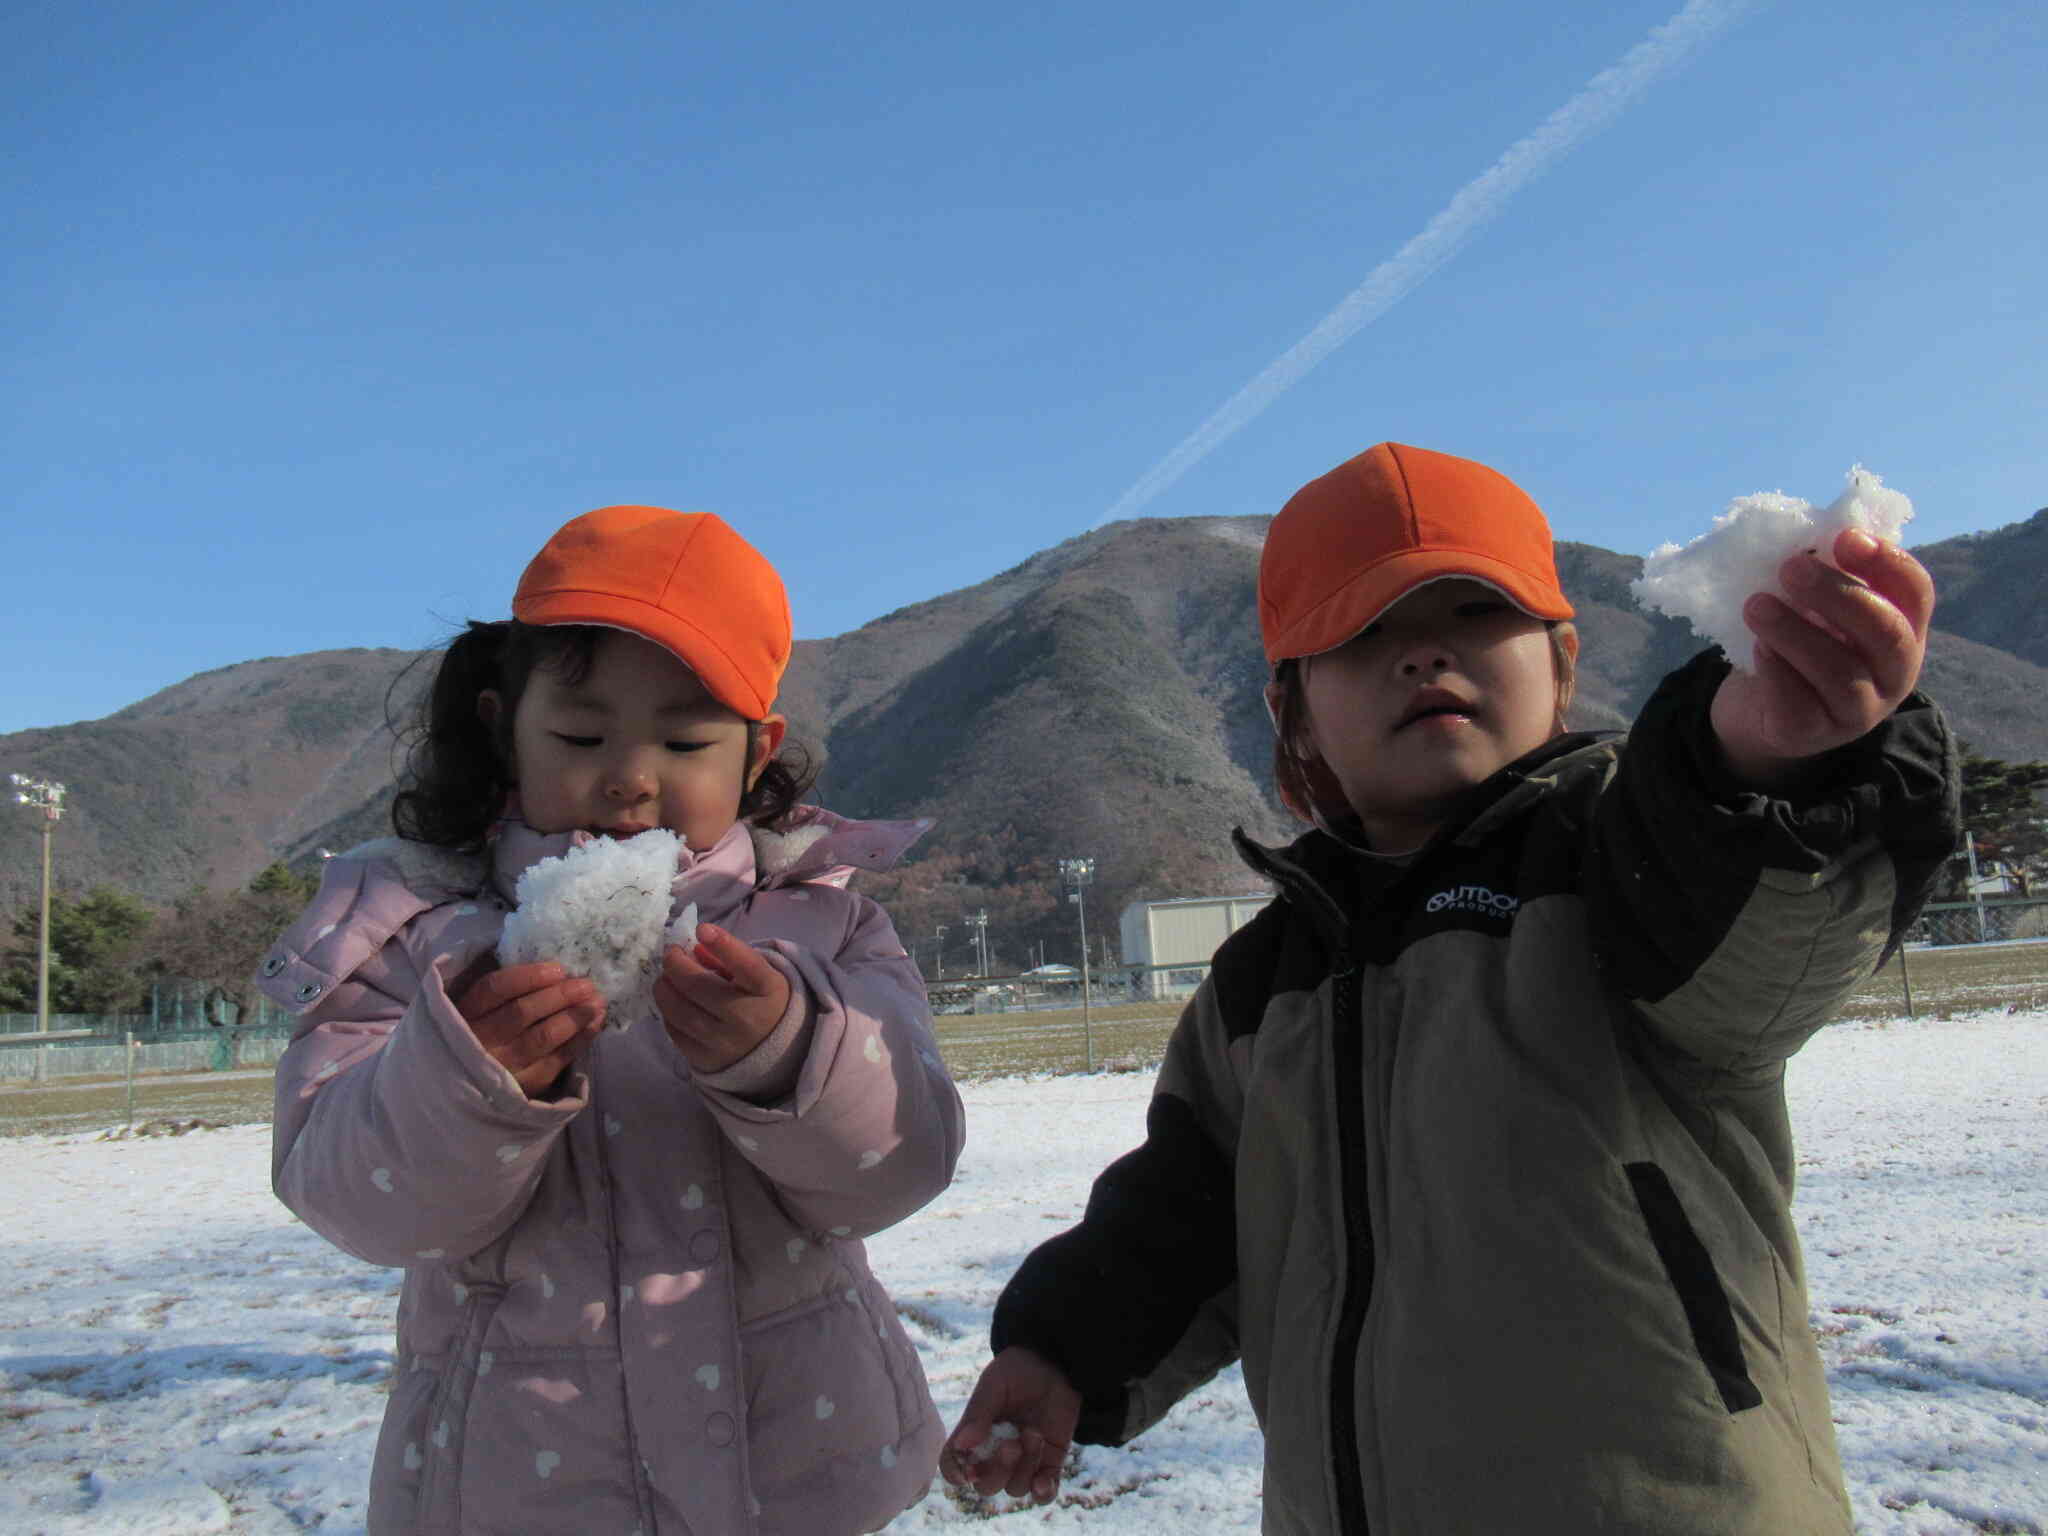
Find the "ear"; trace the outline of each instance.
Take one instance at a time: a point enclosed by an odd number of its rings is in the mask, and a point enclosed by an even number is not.
[[[477,695],[476,712],[479,719],[486,727],[494,728],[497,726],[502,707],[501,694],[495,689],[484,689]]]
[[[1557,689],[1555,728],[1560,735],[1567,730],[1566,715],[1575,690],[1576,666],[1579,653],[1579,638],[1575,625],[1568,621],[1559,621],[1552,630],[1553,655]]]
[[[751,790],[782,744],[787,730],[786,717],[771,713],[752,725],[752,744],[745,782],[746,789]]]

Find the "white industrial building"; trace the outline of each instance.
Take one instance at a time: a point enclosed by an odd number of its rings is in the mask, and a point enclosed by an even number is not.
[[[1131,903],[1123,909],[1120,925],[1121,953],[1136,996],[1169,999],[1190,996],[1206,974],[1208,961],[1221,943],[1271,901],[1269,893],[1236,896],[1189,898]]]

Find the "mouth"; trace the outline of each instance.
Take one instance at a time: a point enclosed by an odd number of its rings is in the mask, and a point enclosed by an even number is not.
[[[1476,705],[1450,690],[1436,687],[1426,687],[1417,693],[1399,719],[1395,728],[1397,732],[1419,722],[1432,719],[1442,719],[1470,721],[1476,713]]]
[[[623,841],[651,829],[651,825],[618,825],[616,826],[600,826],[589,829],[595,834]]]

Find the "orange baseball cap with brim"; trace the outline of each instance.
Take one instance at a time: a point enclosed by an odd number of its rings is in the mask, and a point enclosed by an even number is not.
[[[1565,620],[1574,614],[1557,581],[1550,528],[1536,503],[1506,477],[1477,462],[1400,444],[1381,442],[1301,488],[1272,521],[1262,549],[1257,606],[1268,664],[1320,654],[1350,641],[1402,596],[1432,580],[1465,576],[1496,587],[1532,617]]]
[[[767,559],[715,514],[625,505],[601,508],[571,520],[551,538],[522,574],[512,605],[513,617],[529,625],[591,624],[626,630],[662,645],[689,666],[712,696],[750,721],[769,714],[791,652],[792,622],[784,585]]]

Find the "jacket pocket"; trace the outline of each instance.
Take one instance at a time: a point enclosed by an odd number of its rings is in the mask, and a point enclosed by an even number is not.
[[[914,1395],[888,1357],[889,1328],[875,1320],[858,1288],[850,1288],[764,1318],[742,1329],[740,1339],[747,1385],[749,1467],[756,1494],[767,1505],[832,1475],[842,1462],[871,1468],[874,1478],[895,1463],[895,1450],[918,1428],[922,1414],[905,1414],[905,1397]]]
[[[1637,1162],[1624,1165],[1640,1213],[1668,1278],[1684,1310],[1697,1353],[1712,1378],[1727,1411],[1732,1414],[1759,1406],[1763,1397],[1750,1378],[1733,1311],[1707,1249],[1694,1230],[1664,1170],[1654,1162]]]
[[[434,1453],[427,1456],[418,1496],[421,1528],[433,1528],[443,1521],[452,1527],[460,1518],[460,1470],[467,1453],[466,1421],[483,1340],[504,1296],[502,1286],[470,1286],[462,1303],[461,1326],[452,1341],[454,1348],[441,1362],[440,1379],[430,1403],[425,1425]],[[448,1276],[436,1274],[434,1281],[446,1281]]]
[[[373,1465],[367,1528],[372,1533],[430,1530],[434,1523],[423,1501],[426,1470],[432,1457],[442,1453],[433,1440],[434,1410],[442,1395],[446,1359],[432,1365],[415,1359],[401,1365],[392,1383]]]

